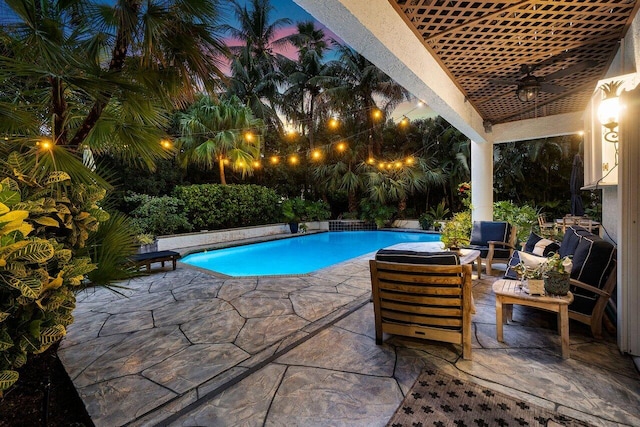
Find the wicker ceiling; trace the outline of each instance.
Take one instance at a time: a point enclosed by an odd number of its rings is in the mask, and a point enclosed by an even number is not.
[[[390,0],[396,9],[442,65],[486,122],[493,124],[557,114],[584,111],[597,81],[602,77],[610,62],[638,7],[636,0],[511,0],[493,1],[429,0]],[[592,61],[583,70],[546,82],[564,87],[564,91],[557,93],[540,92],[535,101],[522,103],[515,94],[517,85],[498,85],[493,79],[517,80],[523,77],[522,65],[534,66],[533,76],[542,77],[571,66],[579,70],[583,61]]]

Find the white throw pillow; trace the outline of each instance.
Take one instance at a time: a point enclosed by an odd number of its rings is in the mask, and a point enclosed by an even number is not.
[[[545,255],[544,252],[547,246],[550,244],[554,243],[552,240],[543,238],[537,242],[536,243],[532,252],[536,255],[543,256]]]
[[[521,262],[527,267],[532,269],[536,269],[540,264],[544,263],[547,259],[546,257],[534,255],[521,251],[519,251],[519,257]]]

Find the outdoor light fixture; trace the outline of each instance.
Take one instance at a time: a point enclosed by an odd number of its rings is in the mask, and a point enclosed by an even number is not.
[[[599,105],[597,113],[599,121],[607,130],[604,135],[604,139],[609,142],[614,143],[618,143],[618,134],[619,116],[621,108],[617,92],[622,83],[621,81],[614,81],[603,85],[599,88],[603,91],[603,98]]]
[[[540,90],[540,85],[538,81],[534,78],[530,81],[525,81],[518,85],[516,92],[518,99],[523,102],[529,102],[535,100]]]

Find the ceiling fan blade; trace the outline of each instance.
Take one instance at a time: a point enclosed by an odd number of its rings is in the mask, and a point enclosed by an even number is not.
[[[576,73],[580,72],[588,68],[595,66],[597,63],[591,60],[587,60],[573,65],[542,77],[541,79],[545,81],[549,81],[557,79]]]
[[[540,91],[544,91],[544,92],[557,94],[566,91],[566,88],[562,86],[550,84],[548,83],[541,83],[540,87]]]
[[[489,79],[489,82],[495,85],[516,85],[520,82],[519,81],[515,79]]]

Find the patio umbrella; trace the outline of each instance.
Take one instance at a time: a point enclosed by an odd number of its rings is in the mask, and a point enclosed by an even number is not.
[[[579,154],[574,155],[570,181],[571,203],[571,216],[580,216],[584,215],[584,209],[580,193],[584,181],[583,172],[583,162]]]

